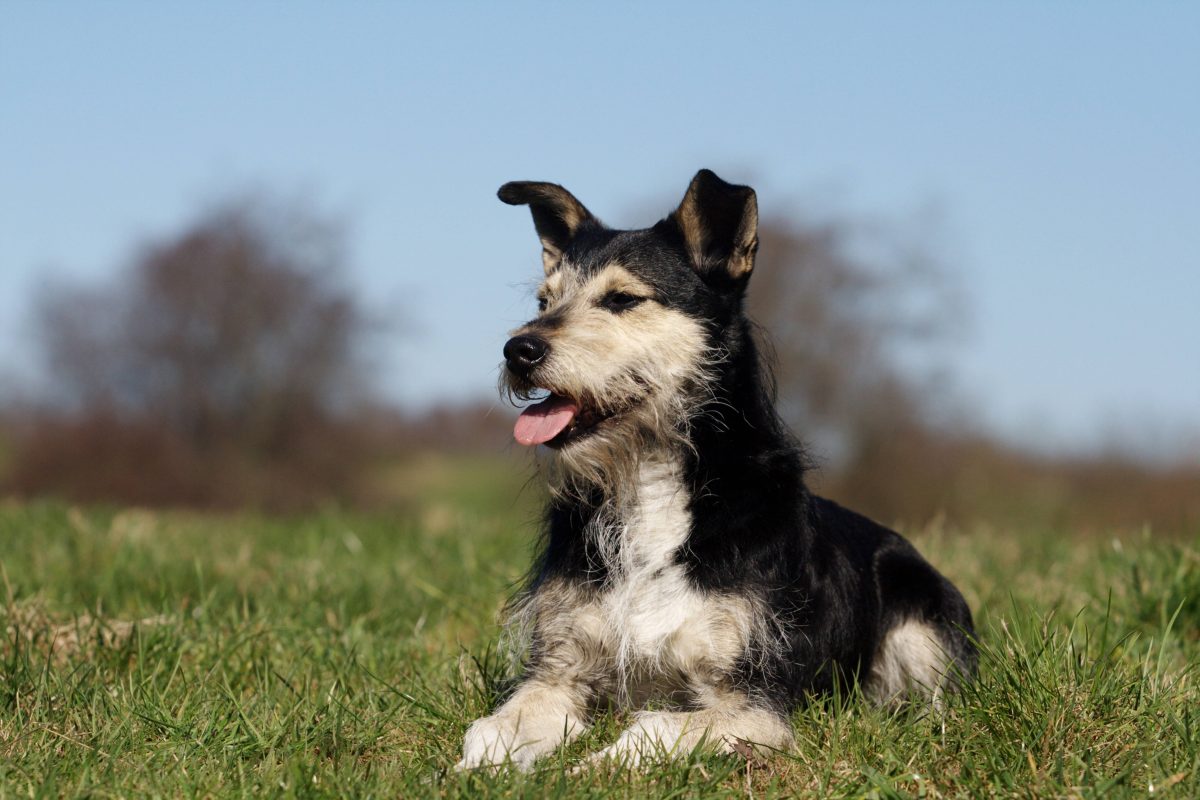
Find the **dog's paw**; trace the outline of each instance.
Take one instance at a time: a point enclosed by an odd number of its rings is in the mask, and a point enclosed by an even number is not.
[[[531,724],[520,725],[518,720],[508,715],[497,714],[477,720],[469,728],[464,739],[463,757],[456,765],[456,770],[464,770],[485,768],[496,769],[509,766],[521,771],[529,770],[537,758],[549,749],[553,748],[557,738],[551,735],[555,730],[541,731]]]
[[[517,733],[516,726],[509,721],[497,716],[491,716],[476,720],[469,728],[466,733],[463,746],[463,756],[456,766],[458,770],[474,769],[486,767],[494,768],[504,765],[507,759],[516,764],[519,752],[516,746]]]
[[[640,712],[631,726],[622,732],[616,741],[588,758],[589,764],[616,767],[637,767],[643,764],[672,759],[687,754],[679,752],[686,716],[676,712]]]

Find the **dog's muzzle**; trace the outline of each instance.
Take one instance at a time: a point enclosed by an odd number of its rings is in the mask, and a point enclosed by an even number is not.
[[[504,345],[503,352],[507,367],[513,374],[522,377],[528,377],[531,371],[544,360],[549,350],[549,345],[545,340],[533,335],[520,335],[512,338]]]

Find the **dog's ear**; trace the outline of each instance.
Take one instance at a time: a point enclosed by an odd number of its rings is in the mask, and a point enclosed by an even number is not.
[[[751,187],[726,183],[710,170],[702,169],[694,177],[680,205],[669,217],[681,232],[693,266],[703,278],[743,283],[751,273],[758,246],[758,217],[756,195]]]
[[[543,182],[519,181],[504,184],[498,191],[498,198],[510,205],[529,205],[537,232],[543,247],[542,255],[545,271],[548,275],[559,265],[563,253],[578,231],[587,224],[599,224],[595,217],[568,191],[560,185]]]

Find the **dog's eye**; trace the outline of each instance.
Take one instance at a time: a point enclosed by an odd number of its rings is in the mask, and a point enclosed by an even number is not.
[[[548,299],[544,296],[538,298],[538,308],[539,312],[543,312],[547,309],[548,305]]]
[[[603,307],[613,312],[618,313],[628,310],[641,303],[645,298],[622,292],[611,292],[603,297],[600,302]]]

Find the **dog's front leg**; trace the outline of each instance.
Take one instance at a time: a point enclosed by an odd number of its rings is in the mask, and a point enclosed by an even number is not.
[[[792,728],[786,717],[777,711],[754,702],[750,697],[738,692],[730,692],[703,709],[691,711],[642,711],[636,715],[634,721],[619,737],[617,741],[592,757],[593,762],[610,761],[634,767],[642,763],[685,757],[701,744],[714,751],[723,753],[740,752],[747,746],[763,746],[770,749],[789,749],[794,741]]]
[[[585,694],[576,684],[546,675],[534,675],[525,681],[505,703],[490,716],[476,720],[469,728],[464,739],[463,758],[457,765],[458,770],[501,765],[508,761],[518,769],[527,770],[539,757],[572,740],[586,729],[585,708]]]

